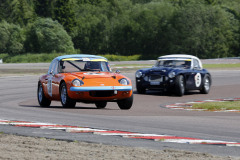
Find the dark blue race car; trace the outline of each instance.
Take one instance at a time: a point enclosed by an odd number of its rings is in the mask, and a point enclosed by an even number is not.
[[[141,69],[137,71],[135,75],[136,77],[136,87],[138,93],[143,94],[148,90],[162,90],[166,92],[170,92],[174,93],[179,96],[183,96],[186,90],[200,90],[200,92],[204,94],[208,94],[212,83],[211,74],[207,70],[202,68],[202,63],[197,57],[189,55],[168,55],[159,57],[155,65],[151,68]]]

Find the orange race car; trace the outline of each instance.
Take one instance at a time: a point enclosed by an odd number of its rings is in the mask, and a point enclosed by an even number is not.
[[[76,55],[70,55],[60,56],[54,59],[51,63],[47,74],[40,77],[38,84],[38,91],[37,95],[40,106],[50,106],[52,100],[61,101],[63,107],[73,108],[76,104],[76,102],[95,103],[97,108],[105,108],[108,102],[117,102],[120,109],[130,109],[132,105],[133,101],[132,83],[130,79],[122,75],[117,72],[112,74],[110,67],[106,58],[100,56],[80,54]]]

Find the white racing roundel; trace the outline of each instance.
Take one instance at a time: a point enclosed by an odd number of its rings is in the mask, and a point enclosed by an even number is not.
[[[199,87],[201,84],[201,74],[199,73],[197,73],[194,78],[196,87]]]

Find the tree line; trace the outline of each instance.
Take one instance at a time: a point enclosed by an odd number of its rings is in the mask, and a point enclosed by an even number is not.
[[[141,55],[143,59],[150,59],[161,55],[170,54],[189,54],[204,58],[231,57],[240,56],[240,0],[140,0],[0,0],[0,53],[6,53],[13,55],[27,53],[56,53],[60,52],[67,53],[104,54],[125,55],[133,55],[137,54]]]

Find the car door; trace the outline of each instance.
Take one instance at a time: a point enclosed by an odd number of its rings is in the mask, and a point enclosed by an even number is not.
[[[60,99],[59,92],[59,85],[62,77],[60,73],[59,75],[59,63],[57,60],[56,63],[55,63],[51,74],[50,75],[52,90],[52,97],[55,101],[56,100]]]
[[[57,60],[53,60],[53,61],[50,66],[49,69],[47,77],[45,79],[47,82],[47,92],[49,97],[53,98],[53,94],[55,91],[55,87],[53,85],[53,81],[55,80],[54,76],[57,72],[56,73],[58,62]]]
[[[202,79],[202,73],[203,75],[202,69],[200,65],[198,60],[196,59],[194,59],[192,60],[193,64],[190,70],[189,77],[189,79],[188,79],[186,88],[189,90],[199,89],[201,87]]]

